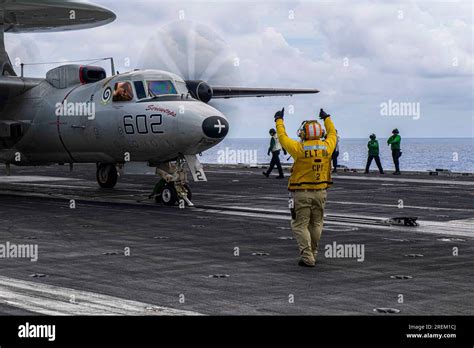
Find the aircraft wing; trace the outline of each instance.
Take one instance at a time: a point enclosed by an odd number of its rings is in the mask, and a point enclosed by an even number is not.
[[[0,101],[4,101],[22,94],[34,87],[38,85],[42,80],[40,79],[26,79],[17,77],[9,76],[0,76]]]
[[[319,93],[319,90],[315,89],[298,89],[276,88],[257,88],[235,87],[230,87],[212,86],[213,95],[212,99],[227,99],[231,98],[252,97],[258,97],[281,96],[292,96],[298,94],[312,94]]]

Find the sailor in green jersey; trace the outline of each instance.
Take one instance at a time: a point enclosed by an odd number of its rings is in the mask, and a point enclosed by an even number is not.
[[[380,172],[380,174],[384,174],[379,155],[379,144],[377,140],[376,139],[376,135],[371,133],[370,138],[370,139],[367,145],[368,149],[368,158],[366,166],[365,173],[367,174],[369,173],[369,169],[373,159],[375,159],[375,161]]]
[[[395,128],[392,132],[393,135],[387,140],[387,145],[391,145],[392,155],[393,161],[395,166],[395,170],[394,175],[399,175],[401,174],[399,166],[399,159],[402,153],[400,148],[401,138],[399,134],[399,130]]]

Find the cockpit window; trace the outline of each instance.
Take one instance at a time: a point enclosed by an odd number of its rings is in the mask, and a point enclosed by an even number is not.
[[[135,81],[134,83],[135,89],[137,96],[138,99],[143,99],[147,97],[146,94],[144,85],[143,81]]]
[[[176,88],[175,87],[171,81],[148,81],[148,88],[150,96],[168,95],[173,94],[177,94]]]
[[[115,84],[115,85],[113,97],[113,101],[115,102],[132,101],[133,99],[133,91],[132,86],[130,82],[119,82]]]

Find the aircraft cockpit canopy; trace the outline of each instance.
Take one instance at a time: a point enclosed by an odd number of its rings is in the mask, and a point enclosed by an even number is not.
[[[133,84],[135,88],[137,99],[144,99],[150,97],[156,97],[168,95],[178,95],[177,90],[172,81],[168,80],[153,80],[149,81],[146,81],[146,85],[143,81],[134,81]],[[119,102],[132,101],[134,98],[134,94],[132,84],[130,81],[124,81],[122,82],[116,82],[114,86],[113,99],[114,102]],[[145,90],[145,84],[147,88]]]
[[[188,95],[189,93],[185,81],[178,76],[170,73],[157,70],[139,70],[121,75],[120,74],[119,81],[115,82],[113,88],[113,101],[118,102],[125,102],[134,100],[141,100],[151,98],[159,97]]]

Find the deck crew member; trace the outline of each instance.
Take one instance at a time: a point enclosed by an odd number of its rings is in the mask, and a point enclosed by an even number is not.
[[[271,158],[270,166],[268,170],[263,172],[263,175],[268,178],[276,165],[279,173],[279,175],[275,178],[283,180],[284,176],[279,156],[282,149],[285,155],[287,154],[286,150],[282,148],[277,135],[276,130],[272,128],[269,132],[270,136],[271,136],[269,149],[268,150],[268,155],[272,154],[272,160]]]
[[[375,159],[376,164],[379,170],[380,174],[384,174],[379,155],[379,144],[377,140],[376,139],[376,135],[371,133],[370,138],[370,139],[367,145],[368,149],[368,157],[366,166],[365,170],[365,174],[369,173],[370,166],[373,160]]]
[[[337,139],[336,146],[334,151],[332,155],[333,171],[333,173],[337,173],[338,160],[339,154],[339,146],[340,138],[336,129]]]
[[[324,136],[324,129],[318,121],[313,120],[303,122],[298,133],[301,141],[294,140],[287,136],[284,124],[284,109],[275,114],[276,129],[280,143],[294,159],[294,164],[291,171],[288,187],[292,197],[290,201],[292,205],[292,219],[291,226],[299,247],[300,257],[298,265],[306,267],[314,267],[318,251],[318,246],[321,236],[323,225],[324,210],[327,197],[326,189],[332,184],[331,177],[331,158],[336,146],[337,138],[335,127],[329,115],[321,108],[320,117],[324,122],[327,133],[324,141],[320,139]]]
[[[396,175],[400,175],[401,174],[399,166],[399,159],[402,154],[400,147],[401,139],[398,129],[394,129],[392,132],[392,136],[387,140],[387,144],[391,146],[392,156],[395,167],[395,172],[392,174]]]

